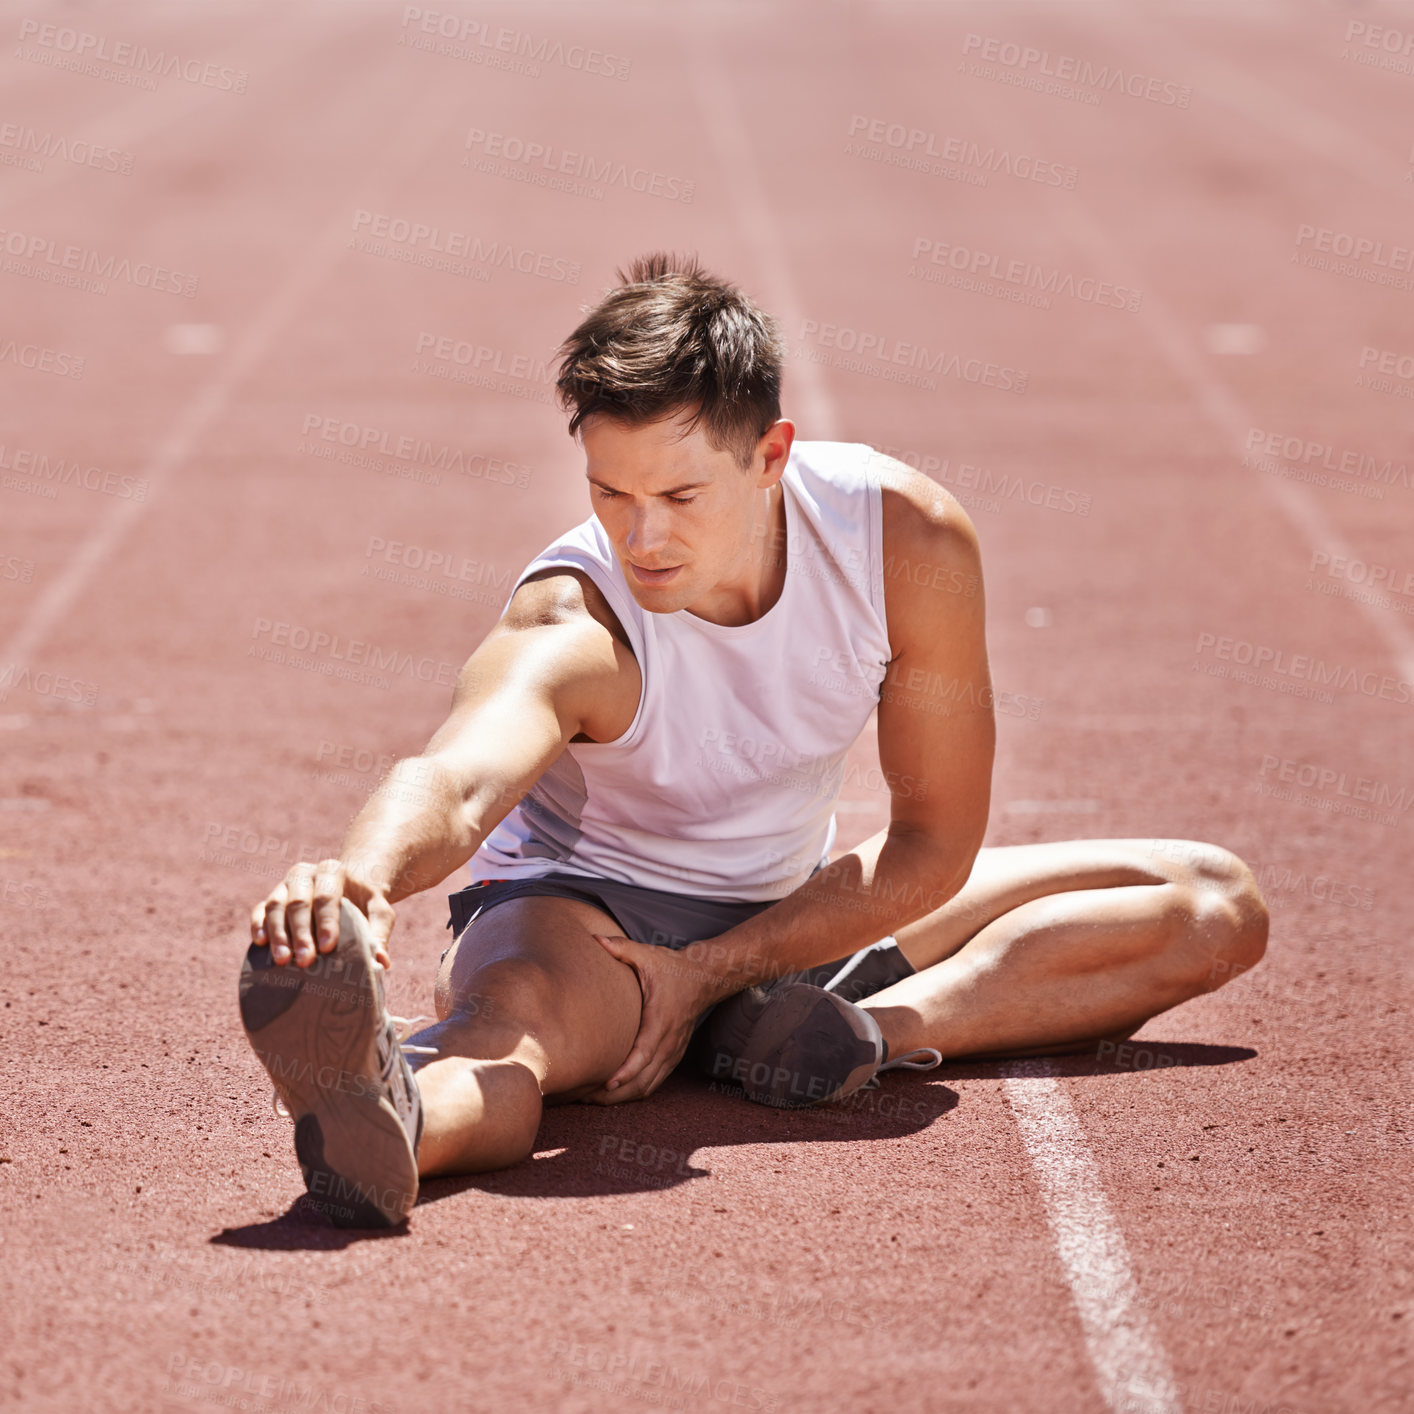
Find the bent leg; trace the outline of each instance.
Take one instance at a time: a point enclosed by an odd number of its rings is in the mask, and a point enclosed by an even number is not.
[[[1220,847],[1184,841],[1091,840],[981,850],[969,881],[950,903],[896,933],[900,948],[919,972],[861,1002],[880,1024],[893,1056],[926,1045],[948,1057],[1055,1054],[1130,1035],[1152,1016],[1227,981],[1260,960],[1266,945],[1267,910],[1249,869]]]
[[[437,1048],[436,1056],[413,1056],[426,1118],[417,1157],[421,1176],[483,1171],[512,1165],[531,1154],[545,1099],[589,1092],[611,1076],[629,1053],[639,1022],[642,996],[633,970],[611,957],[590,934],[622,931],[610,915],[588,904],[563,898],[535,896],[508,900],[472,922],[444,958],[436,989],[437,1022],[409,1039],[417,1045]]]

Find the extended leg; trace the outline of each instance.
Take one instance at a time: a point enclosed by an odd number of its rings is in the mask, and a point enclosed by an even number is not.
[[[421,1176],[481,1171],[513,1165],[532,1152],[545,1098],[585,1093],[605,1081],[628,1055],[640,1021],[641,993],[632,970],[610,957],[590,932],[617,933],[621,930],[609,915],[589,904],[561,898],[530,897],[507,901],[471,923],[445,958],[436,985],[437,1022],[409,1040],[438,1049],[435,1057],[420,1057],[417,1077],[426,1117],[417,1161]]]
[[[1102,1038],[1131,1035],[1147,1018],[1214,988],[1262,958],[1267,936],[1267,911],[1251,874],[1236,857],[1218,847],[1183,841],[1093,840],[983,850],[965,888],[943,908],[897,932],[900,947],[919,972],[862,1002],[880,1025],[893,1056],[926,1045],[946,1056],[1040,1054],[1081,1048]]]

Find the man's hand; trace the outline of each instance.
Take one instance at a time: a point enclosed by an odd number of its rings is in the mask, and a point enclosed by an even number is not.
[[[328,858],[318,864],[302,862],[291,867],[284,879],[251,912],[251,934],[254,945],[270,945],[274,963],[285,966],[292,958],[300,968],[310,967],[318,953],[328,953],[336,946],[340,927],[340,899],[347,898],[369,919],[376,958],[386,969],[392,964],[386,947],[395,921],[395,912],[382,890],[357,877],[343,861]]]
[[[593,935],[610,954],[633,969],[638,978],[643,1000],[639,1029],[628,1057],[603,1087],[582,1097],[588,1103],[613,1104],[644,1098],[658,1088],[686,1052],[697,1017],[720,997],[712,989],[711,973],[669,948],[640,944],[620,935]]]

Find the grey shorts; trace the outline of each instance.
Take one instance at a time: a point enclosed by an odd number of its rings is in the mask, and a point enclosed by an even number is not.
[[[449,897],[449,927],[458,939],[471,922],[495,906],[519,897],[545,896],[575,899],[597,906],[614,918],[624,935],[636,942],[678,950],[703,939],[715,937],[772,906],[772,902],[735,902],[701,898],[646,888],[601,878],[552,872],[536,878],[476,882]],[[838,959],[787,975],[764,985],[777,985],[789,981],[804,981],[837,993],[849,1001],[857,1001],[915,973],[891,936]]]

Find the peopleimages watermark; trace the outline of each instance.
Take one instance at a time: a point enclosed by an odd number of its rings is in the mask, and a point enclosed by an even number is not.
[[[399,216],[359,209],[353,213],[350,248],[360,252],[413,264],[436,271],[486,281],[493,270],[500,269],[557,282],[578,284],[582,263],[501,240],[487,241],[481,236]]]
[[[1370,776],[1351,775],[1345,771],[1316,763],[1264,754],[1257,779],[1249,788],[1256,794],[1310,806],[1328,813],[1348,815],[1383,825],[1398,825],[1414,801],[1414,795],[1404,786],[1396,787]]]
[[[115,496],[121,499],[145,500],[150,486],[146,480],[92,466],[86,467],[76,460],[0,443],[0,487],[56,500],[59,486],[70,486]]]
[[[256,618],[251,636],[255,641],[246,654],[277,665],[294,667],[386,689],[392,686],[387,674],[450,687],[455,681],[459,666],[396,648],[387,648],[325,630],[263,617]]]
[[[937,390],[936,375],[1024,395],[1030,377],[1026,371],[946,350],[939,350],[873,333],[805,318],[800,327],[800,343],[806,347],[796,349],[796,357],[930,391]]]
[[[423,375],[502,392],[521,399],[548,405],[554,403],[554,372],[545,360],[444,334],[421,330],[417,336],[412,371]]]
[[[140,288],[192,298],[197,293],[198,277],[184,274],[143,259],[137,262],[74,244],[61,244],[50,236],[13,230],[0,230],[0,251],[5,255],[4,272],[61,285],[70,285],[93,293],[106,293],[106,281],[124,282]]]
[[[162,1394],[182,1399],[219,1403],[239,1409],[271,1407],[326,1411],[330,1414],[394,1414],[395,1406],[390,1403],[368,1399],[348,1391],[314,1385],[296,1378],[248,1370],[214,1360],[206,1360],[177,1353],[167,1358],[167,1378],[161,1386]]]
[[[844,153],[848,155],[985,187],[993,173],[1068,190],[1076,188],[1079,169],[1027,154],[977,142],[868,115],[853,114],[849,120],[848,135],[852,140],[845,144]]]
[[[0,550],[0,581],[12,581],[26,583],[32,582],[35,566],[34,560],[24,559],[16,555],[9,555]]]
[[[1347,879],[1335,878],[1322,872],[1308,872],[1306,866],[1260,860],[1245,854],[1243,860],[1263,893],[1269,896],[1275,892],[1293,893],[1312,901],[1357,909],[1368,912],[1373,910],[1376,895],[1374,889]],[[1149,855],[1179,862],[1194,870],[1192,878],[1199,888],[1227,889],[1229,882],[1227,867],[1205,869],[1204,864],[1226,855],[1218,847],[1186,840],[1157,839],[1150,842]]]
[[[245,94],[249,78],[247,71],[207,62],[139,44],[65,26],[27,19],[20,22],[19,45],[14,53],[17,58],[155,91],[161,78],[177,78],[192,84],[238,94]],[[36,47],[26,46],[25,40],[33,40]]]
[[[1287,650],[1202,630],[1198,636],[1195,655],[1204,661],[1194,661],[1194,671],[1205,670],[1210,675],[1275,688],[1289,695],[1314,697],[1323,702],[1334,701],[1328,690],[1318,696],[1318,690],[1331,688],[1401,705],[1414,704],[1414,684],[1387,674],[1334,664],[1305,653],[1288,654]]]
[[[633,1398],[667,1408],[687,1408],[687,1398],[700,1410],[709,1399],[713,1405],[770,1413],[779,1407],[779,1396],[766,1388],[747,1383],[730,1374],[693,1372],[652,1356],[638,1340],[626,1350],[600,1343],[586,1344],[557,1336],[550,1347],[561,1379],[570,1384],[591,1388],[618,1398]]]
[[[769,736],[758,737],[714,728],[704,728],[699,738],[695,765],[734,776],[745,782],[784,787],[823,797],[832,797],[847,789],[864,789],[898,798],[925,799],[928,784],[925,778],[872,766],[862,766],[842,755],[818,755],[806,753]],[[833,661],[831,649],[824,647],[816,650],[816,662]]]
[[[267,874],[276,865],[286,867],[302,860],[321,860],[334,857],[326,842],[311,842],[271,834],[244,824],[207,821],[198,857],[200,862],[250,873]]]
[[[708,1309],[745,1318],[753,1327],[768,1324],[787,1330],[805,1330],[820,1333],[828,1321],[864,1330],[880,1330],[897,1325],[897,1318],[881,1314],[875,1293],[862,1281],[832,1274],[828,1285],[810,1284],[783,1286],[753,1263],[739,1269],[714,1260],[710,1267],[699,1265],[676,1285],[668,1288],[675,1296]],[[826,1109],[814,1108],[810,1120],[838,1122],[852,1117]],[[739,1087],[711,1082],[710,1091],[739,1093]],[[919,1118],[926,1121],[927,1113],[921,1104]],[[871,1097],[878,1092],[856,1092],[852,1099],[864,1093]]]
[[[1067,55],[1052,55],[1049,51],[971,32],[964,37],[962,52],[964,59],[957,72],[993,80],[1094,105],[1100,104],[1104,93],[1116,94],[1176,108],[1188,108],[1192,94],[1191,85],[1161,79]],[[983,62],[968,63],[968,55]],[[1101,92],[1084,93],[1085,88]]]
[[[590,46],[564,43],[505,26],[492,27],[489,23],[440,11],[405,5],[402,15],[399,45],[538,78],[541,64],[556,65],[573,71],[624,81],[630,76],[631,60]]]
[[[1093,499],[1090,494],[1017,475],[995,473],[978,465],[888,445],[875,449],[882,455],[903,462],[950,489],[960,504],[969,509],[999,512],[1007,501],[1021,502],[1032,506],[1085,517],[1089,515]]]
[[[1401,398],[1414,399],[1414,354],[1382,349],[1366,345],[1362,347],[1359,357],[1355,386],[1367,388]]]
[[[316,755],[316,769],[310,773],[309,779],[313,782],[352,785],[367,789],[370,775],[384,776],[402,759],[388,752],[325,739],[320,742]]]
[[[85,356],[36,344],[0,337],[0,365],[8,364],[61,377],[82,378],[85,370]]]
[[[1305,588],[1323,595],[1342,598],[1404,613],[1414,613],[1414,569],[1386,566],[1317,550],[1312,553]],[[1324,570],[1324,577],[1315,577],[1318,570]]]
[[[1384,241],[1375,237],[1339,231],[1301,222],[1297,227],[1296,245],[1290,254],[1292,263],[1399,290],[1414,290],[1414,247],[1394,246],[1387,248]]]
[[[40,697],[45,697],[86,707],[93,707],[97,703],[99,688],[96,683],[47,669],[36,669],[33,664],[12,662],[0,669],[0,704],[4,703],[12,691],[28,692]]]
[[[593,1171],[597,1175],[645,1187],[668,1187],[683,1179],[709,1177],[707,1170],[695,1168],[689,1163],[690,1151],[683,1151],[613,1134],[600,1136],[598,1160]]]
[[[473,127],[467,134],[461,166],[601,201],[607,187],[618,187],[665,200],[692,203],[696,182],[616,159],[558,148],[553,144]],[[471,156],[472,149],[480,149],[480,156]]]
[[[132,153],[103,144],[55,133],[51,129],[41,133],[31,126],[15,122],[0,123],[0,164],[14,166],[41,173],[50,159],[55,158],[79,166],[131,176],[134,169],[135,159]]]
[[[298,446],[299,452],[402,478],[440,484],[443,471],[490,483],[527,488],[530,482],[531,468],[450,444],[436,443],[412,434],[392,433],[385,429],[310,412],[302,418],[301,433],[308,440]],[[418,468],[427,468],[426,474],[418,474]]]
[[[890,668],[879,693],[879,701],[932,715],[948,716],[961,711],[985,711],[1008,717],[1036,720],[1045,706],[1045,699],[993,688],[991,684],[949,677],[915,666],[905,669],[900,662]]]
[[[995,253],[921,236],[914,237],[911,263],[908,270],[910,277],[1047,308],[1054,294],[1113,308],[1136,312],[1142,303],[1143,293],[1111,282],[1046,267],[1018,258],[1004,259]]]
[[[1410,489],[1411,481],[1408,463],[1388,457],[1381,457],[1355,449],[1335,449],[1334,445],[1323,441],[1254,428],[1248,430],[1242,466],[1290,479],[1351,491],[1370,499],[1384,499],[1385,485]]]
[[[1177,1407],[1195,1414],[1303,1414],[1302,1409],[1279,1400],[1275,1402],[1207,1387],[1200,1387],[1185,1381],[1170,1382],[1166,1389],[1150,1388],[1144,1378],[1132,1374],[1126,1379],[1124,1387],[1110,1404],[1112,1414],[1153,1414],[1156,1409]]]
[[[1353,20],[1348,22],[1345,34],[1346,45],[1336,57],[1365,66],[1377,67],[1408,75],[1414,73],[1414,30],[1406,31],[1364,21]]]
[[[369,536],[362,575],[404,587],[420,589],[452,598],[499,608],[508,600],[514,572],[486,561],[458,554],[446,549],[436,550],[379,536]]]
[[[57,900],[57,896],[49,892],[47,885],[6,879],[0,887],[0,902],[10,908],[44,910],[53,906]]]

